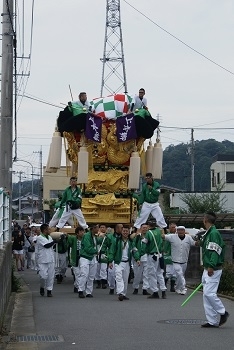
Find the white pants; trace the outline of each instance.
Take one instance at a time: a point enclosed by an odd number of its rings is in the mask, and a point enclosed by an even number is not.
[[[158,202],[154,203],[150,203],[144,202],[141,209],[139,217],[138,216],[134,224],[134,227],[139,228],[140,228],[143,223],[147,222],[147,220],[150,214],[155,218],[157,222],[157,226],[161,227],[159,228],[163,228],[167,227],[164,217]]]
[[[40,263],[38,264],[39,268],[40,283],[40,287],[42,288],[46,288],[49,292],[50,291],[53,289],[55,270],[55,264],[51,262],[52,263]]]
[[[52,218],[49,223],[49,227],[53,227],[58,223],[60,218],[59,219],[59,215],[60,209],[58,208],[55,212]],[[70,218],[66,221],[68,222],[70,226],[73,226],[73,220],[74,219]]]
[[[140,284],[141,280],[143,280],[143,284],[142,288],[143,290],[147,290],[149,287],[148,276],[148,272],[147,261],[141,261],[139,267],[138,265],[135,260],[133,263],[134,276],[133,285],[134,290],[135,289],[138,289]]]
[[[116,288],[116,292],[118,295],[121,294],[125,296],[127,292],[128,280],[130,269],[130,267],[129,262],[120,262],[120,264],[115,264],[115,274]]]
[[[81,209],[78,209],[72,210],[69,206],[66,211],[66,207],[56,227],[61,228],[63,228],[65,224],[71,216],[73,214],[76,218],[78,220],[80,227],[81,225],[84,229],[88,228],[88,226],[85,220],[82,212]]]
[[[64,277],[66,272],[67,266],[67,253],[63,253],[63,254],[55,252],[55,275],[62,275]]]
[[[107,278],[109,287],[111,289],[115,289],[115,265],[113,261],[113,265],[112,269],[108,268]]]
[[[185,277],[184,277],[187,266],[187,263],[182,264],[174,263],[173,264],[176,276],[176,290],[181,290],[181,291],[186,289],[186,284]]]
[[[31,268],[32,270],[36,270],[36,259],[35,252],[32,252],[31,255]]]
[[[72,270],[73,271],[75,280],[74,281],[74,287],[78,289],[79,287],[79,281],[80,269],[79,265],[78,267],[74,267],[73,265]]]
[[[203,304],[207,321],[212,325],[218,325],[220,320],[220,315],[225,313],[225,308],[223,304],[217,295],[217,291],[222,273],[222,270],[213,271],[215,272],[212,276],[208,276],[208,271],[204,269],[202,277],[203,291]]]
[[[164,279],[163,275],[163,271],[160,267],[159,262],[159,256],[156,262],[152,257],[152,255],[147,255],[147,262],[148,270],[147,268],[149,287],[152,292],[158,292],[158,285],[157,285],[158,283],[161,291],[166,291],[167,288],[166,288]]]
[[[96,280],[100,281],[102,279],[107,280],[107,263],[97,263],[97,269],[95,279]]]
[[[93,283],[96,273],[97,265],[97,261],[95,256],[91,261],[82,257],[81,257],[79,261],[79,265],[80,271],[78,278],[78,291],[85,291],[87,295],[88,294],[92,294],[93,290]]]
[[[174,280],[176,279],[176,275],[173,263],[172,264],[168,264],[164,265],[166,266],[166,276],[165,276],[167,279],[171,278],[169,279],[174,279]]]
[[[31,258],[32,252],[28,252],[28,248],[27,246],[25,250],[24,248],[24,256],[27,261],[27,268],[31,268]]]

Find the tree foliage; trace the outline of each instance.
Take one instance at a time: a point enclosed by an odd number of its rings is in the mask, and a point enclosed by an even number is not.
[[[161,182],[166,185],[174,187],[188,192],[191,188],[191,158],[189,150],[189,144],[182,143],[176,146],[172,145],[168,146],[164,151],[163,156],[163,178]],[[210,180],[210,167],[213,161],[214,156],[219,153],[226,154],[224,153],[234,154],[234,143],[230,141],[226,140],[219,142],[213,139],[209,139],[207,140],[195,141],[194,153],[195,165],[194,173],[195,182],[194,187],[196,192],[209,191],[211,187]]]
[[[197,193],[185,193],[180,195],[180,197],[184,202],[187,205],[188,209],[183,212],[190,213],[203,213],[207,211],[207,210],[211,210],[217,213],[220,212],[224,213],[225,212],[224,207],[226,200],[225,198],[221,199],[219,190],[218,192],[205,193],[201,194]]]

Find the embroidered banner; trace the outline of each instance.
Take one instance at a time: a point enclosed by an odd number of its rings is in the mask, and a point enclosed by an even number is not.
[[[137,137],[135,122],[135,118],[133,113],[129,114],[121,117],[118,117],[116,120],[116,135],[119,142],[124,142],[132,139],[136,139]]]
[[[88,113],[86,117],[86,127],[85,134],[86,138],[92,140],[92,141],[100,143],[101,141],[102,122],[102,118],[98,117],[91,113]]]

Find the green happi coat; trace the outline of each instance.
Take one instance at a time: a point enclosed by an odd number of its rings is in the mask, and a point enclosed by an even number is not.
[[[64,190],[60,205],[60,209],[63,205],[64,207],[68,202],[76,204],[80,207],[81,205],[82,199],[81,190],[77,185],[76,188],[73,192],[70,185],[69,187],[68,187]]]
[[[73,267],[77,267],[78,266],[78,262],[80,257],[80,252],[77,251],[77,240],[78,240],[76,236],[68,235],[68,242],[69,256],[70,263]]]
[[[202,248],[202,254],[203,264],[204,268],[208,268],[210,267],[214,269],[215,270],[221,268],[222,265],[224,261],[225,248],[225,244],[222,238],[220,233],[216,228],[213,224],[202,237],[200,244]]]
[[[106,238],[102,246],[101,253],[101,254],[105,254],[107,257],[107,262],[112,262],[110,261],[109,260],[109,254],[111,246],[115,241],[117,237],[120,237],[115,233],[109,233],[105,236]]]
[[[55,209],[57,209],[55,210],[60,209],[58,214],[58,218],[61,218],[62,215],[65,207],[65,203],[63,204],[61,204],[61,201],[57,201],[54,206]]]
[[[92,260],[94,256],[98,254],[98,245],[102,243],[102,238],[99,238],[95,236],[93,238],[91,231],[90,231],[86,233],[85,233],[83,237],[81,242],[81,246],[80,257],[86,258],[87,259],[91,261]]]
[[[153,255],[154,253],[157,254],[162,252],[163,242],[161,234],[161,230],[158,228],[153,228],[155,229],[148,230],[145,235],[145,238],[141,241],[145,244],[142,244],[141,256],[142,255],[147,254],[149,254]],[[155,237],[155,239],[156,242],[159,250],[159,253],[157,250],[154,240]],[[152,234],[153,232],[154,237],[154,238],[153,238]]]
[[[101,237],[99,237],[99,240],[101,240],[101,243],[99,243],[98,250],[99,251],[98,256],[98,262],[101,263],[108,263],[107,248],[108,242],[108,238],[106,234],[105,236]]]
[[[59,254],[63,254],[67,252],[68,248],[68,240],[65,236],[64,239],[59,240],[59,242],[57,244],[58,248],[58,252]]]
[[[134,193],[133,196],[135,198],[138,200],[139,205],[141,205],[145,202],[151,203],[155,203],[159,201],[158,200],[160,192],[160,187],[159,183],[154,180],[152,184],[152,188],[150,189],[147,184],[148,183],[144,183],[142,187],[142,191],[140,195],[138,195]]]
[[[108,261],[111,262],[115,261],[115,264],[120,264],[121,260],[122,262],[122,257],[123,247],[124,241],[123,241],[121,236],[117,238],[112,242],[108,256]],[[131,263],[132,255],[136,261],[140,260],[140,254],[135,246],[134,247],[133,241],[128,239],[127,241],[128,243],[128,259],[129,263]]]

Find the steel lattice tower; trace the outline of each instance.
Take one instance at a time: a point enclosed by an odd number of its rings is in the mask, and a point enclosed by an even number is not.
[[[103,56],[104,57],[100,59],[103,63],[102,75],[101,88],[101,97],[105,91],[105,90],[112,94],[117,93],[121,91],[127,93],[126,71],[125,66],[123,43],[121,24],[120,7],[120,0],[106,0],[106,21],[105,36]]]

